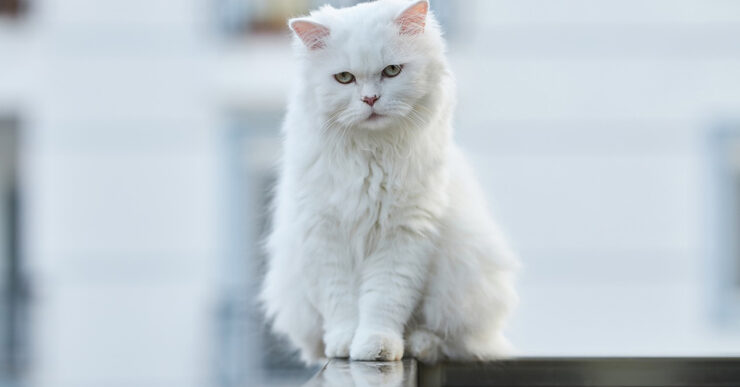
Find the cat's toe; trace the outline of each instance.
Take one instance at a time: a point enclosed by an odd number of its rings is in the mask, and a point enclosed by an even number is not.
[[[423,329],[419,329],[412,332],[408,337],[406,344],[407,350],[411,356],[424,363],[435,363],[439,360],[442,340],[435,334],[429,331]]]
[[[402,358],[404,350],[403,345],[403,341],[400,335],[386,332],[358,332],[352,343],[350,353],[350,358],[354,360],[371,361],[396,361]]]
[[[354,329],[342,329],[328,332],[324,335],[325,351],[326,358],[345,358],[349,357],[351,344],[353,339],[354,333]]]

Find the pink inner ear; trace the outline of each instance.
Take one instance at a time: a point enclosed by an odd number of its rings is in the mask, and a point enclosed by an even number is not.
[[[415,35],[423,32],[425,27],[426,18],[428,11],[428,1],[419,1],[405,10],[396,20],[396,23],[400,25],[400,34]]]
[[[319,49],[325,47],[325,44],[324,40],[330,33],[329,29],[320,24],[303,20],[295,20],[290,23],[290,27],[309,49]]]

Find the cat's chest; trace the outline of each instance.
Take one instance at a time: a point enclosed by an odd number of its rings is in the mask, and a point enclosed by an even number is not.
[[[328,214],[332,214],[341,219],[361,218],[378,220],[383,218],[387,210],[401,204],[404,187],[403,170],[393,160],[389,160],[374,154],[367,154],[346,159],[341,162],[331,161],[325,165],[315,186],[319,209]]]
[[[334,186],[340,194],[348,195],[358,201],[371,203],[386,200],[392,200],[395,196],[398,187],[394,182],[398,173],[398,168],[391,163],[381,158],[370,155],[363,157],[359,157],[345,164],[345,165],[330,171]]]

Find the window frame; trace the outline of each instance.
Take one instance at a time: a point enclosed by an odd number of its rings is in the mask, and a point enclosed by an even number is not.
[[[259,307],[257,298],[266,268],[266,253],[261,246],[270,228],[270,205],[277,176],[276,160],[282,141],[279,128],[283,119],[283,111],[280,105],[256,109],[242,108],[231,109],[223,116],[222,133],[219,147],[224,173],[219,179],[224,198],[222,202],[224,218],[223,256],[219,261],[222,287],[218,292],[217,311],[215,324],[217,328],[215,366],[216,377],[227,386],[238,386],[253,383],[291,383],[307,379],[317,369],[305,367],[299,360],[297,354],[283,338],[272,334]]]
[[[707,239],[707,256],[711,258],[710,270],[706,273],[705,280],[711,290],[712,298],[712,315],[717,323],[726,326],[740,327],[740,237],[740,176],[740,124],[723,125],[711,133],[708,151],[710,169],[709,200],[710,206],[708,227],[706,227]]]
[[[12,116],[1,115],[0,120],[0,220],[3,224],[0,230],[4,235],[0,239],[0,286],[0,382],[18,382],[27,368],[28,358],[29,311],[28,307],[29,295],[27,281],[21,249],[21,210],[19,170],[20,162],[20,121]]]

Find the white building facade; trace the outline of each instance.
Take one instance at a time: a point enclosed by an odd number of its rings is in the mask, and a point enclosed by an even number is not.
[[[18,121],[21,256],[31,291],[28,384],[40,386],[167,386],[240,385],[276,375],[265,372],[264,341],[252,302],[259,275],[258,237],[262,229],[273,160],[279,149],[278,128],[293,67],[287,33],[231,36],[222,32],[220,14],[249,8],[250,1],[183,0],[37,0],[18,18],[0,18],[0,117]],[[716,0],[492,1],[476,0],[444,6],[450,30],[450,58],[458,80],[457,138],[474,162],[498,218],[522,256],[521,305],[510,326],[510,337],[524,355],[716,355],[740,353],[740,261],[737,251],[735,172],[740,108],[740,2]]]

